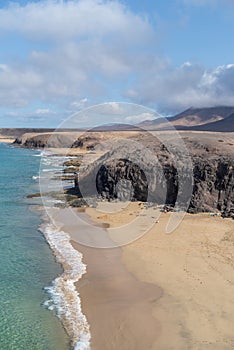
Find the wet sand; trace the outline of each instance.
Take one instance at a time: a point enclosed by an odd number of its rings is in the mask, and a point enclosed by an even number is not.
[[[83,261],[87,266],[87,272],[77,284],[77,289],[80,295],[83,314],[86,316],[90,325],[91,337],[91,349],[101,350],[112,350],[116,349],[131,350],[153,349],[155,342],[160,334],[160,324],[157,318],[152,315],[152,307],[163,294],[162,289],[154,284],[140,281],[126,269],[125,265],[121,262],[122,252],[121,248],[99,249],[85,246],[78,243],[77,229],[87,234],[92,229],[85,222],[81,220],[78,228],[76,218],[74,214],[75,209],[65,209],[55,213],[54,218],[58,225],[63,224],[62,229],[70,234],[73,247],[83,254]],[[94,227],[95,233],[98,227]]]
[[[77,288],[80,294],[83,312],[86,316],[90,325],[91,337],[91,349],[115,350],[113,349],[133,350],[152,349],[156,340],[160,334],[160,324],[157,318],[152,315],[152,305],[156,303],[163,293],[162,289],[153,284],[143,282],[135,278],[125,267],[121,261],[121,250],[117,248],[111,249],[101,249],[89,248],[78,245],[73,242],[73,246],[82,252],[84,262],[87,263],[87,274],[83,276],[81,281],[77,283]]]

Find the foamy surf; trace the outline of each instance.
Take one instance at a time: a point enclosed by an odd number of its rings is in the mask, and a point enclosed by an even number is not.
[[[74,350],[90,350],[90,339],[91,337],[89,329],[89,325],[86,318],[82,312],[80,299],[75,284],[82,276],[86,271],[86,267],[82,260],[82,254],[73,248],[71,244],[69,235],[65,232],[60,230],[51,224],[45,224],[40,227],[56,257],[57,261],[63,265],[64,273],[53,281],[52,286],[45,288],[52,298],[46,302],[45,305],[49,310],[55,309],[58,317],[60,318],[67,332],[71,339]]]

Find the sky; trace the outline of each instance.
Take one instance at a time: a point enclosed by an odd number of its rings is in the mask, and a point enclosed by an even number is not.
[[[12,2],[0,0],[0,127],[55,127],[75,113],[93,105],[109,102],[116,109],[116,102],[136,103],[146,107],[145,111],[130,117],[124,114],[119,114],[117,119],[105,112],[101,117],[80,118],[79,127],[115,122],[139,122],[147,116],[152,119],[146,109],[150,108],[163,115],[172,115],[190,107],[207,107],[221,105],[234,105],[234,7],[233,0],[155,0],[150,1],[130,0],[108,1],[100,0],[46,1],[31,1],[23,0]]]

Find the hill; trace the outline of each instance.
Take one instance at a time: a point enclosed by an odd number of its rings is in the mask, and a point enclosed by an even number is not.
[[[150,121],[143,121],[137,126],[151,130],[155,130],[168,129],[172,124],[176,129],[183,130],[196,130],[217,131],[233,131],[233,129],[229,130],[228,126],[232,119],[227,119],[232,114],[234,114],[234,107],[224,106],[217,107],[195,108],[190,108],[172,117],[164,118],[160,118]],[[203,126],[204,125],[208,126],[203,129],[203,128],[199,126]],[[228,121],[220,123],[226,119]],[[215,123],[219,123],[215,125]]]
[[[214,122],[196,126],[189,128],[189,130],[200,131],[204,131],[223,132],[234,132],[234,113],[228,117],[224,119]]]

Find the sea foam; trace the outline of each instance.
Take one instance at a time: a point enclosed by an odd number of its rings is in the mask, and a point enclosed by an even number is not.
[[[54,253],[58,262],[62,264],[64,271],[62,275],[57,278],[52,282],[52,286],[45,288],[50,295],[50,300],[46,301],[44,305],[50,310],[56,310],[57,315],[61,320],[68,334],[71,338],[74,350],[90,350],[90,339],[91,337],[88,323],[86,318],[82,313],[79,295],[76,289],[75,284],[82,276],[86,271],[86,267],[82,260],[82,254],[73,248],[70,242],[70,236],[66,233],[53,225],[48,223],[49,224],[43,224],[40,228]]]

